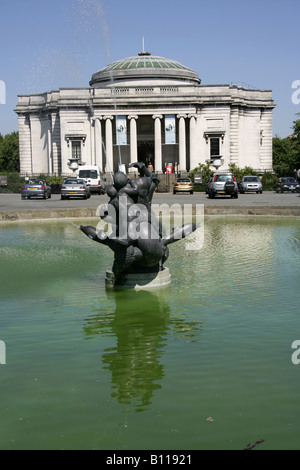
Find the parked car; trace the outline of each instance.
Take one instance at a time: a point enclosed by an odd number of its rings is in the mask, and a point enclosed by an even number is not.
[[[39,197],[44,199],[51,198],[51,187],[43,180],[29,180],[22,186],[21,191],[21,198],[24,199],[29,199],[33,197]]]
[[[79,167],[78,172],[78,178],[84,179],[86,183],[90,188],[91,193],[92,192],[96,192],[100,195],[105,193],[105,183],[103,179],[101,177],[101,172],[99,168],[99,167],[92,165],[84,165]]]
[[[243,193],[253,191],[262,194],[262,183],[258,176],[245,176],[241,179],[243,180],[238,184],[240,193]]]
[[[207,189],[209,198],[213,198],[217,195],[225,196],[228,195],[234,198],[238,198],[238,186],[235,178],[233,174],[228,172],[222,172],[213,174],[212,181],[208,182],[208,187]]]
[[[206,184],[206,186],[205,193],[208,194],[209,192],[209,186],[212,182],[213,179],[212,176]]]
[[[89,187],[83,179],[73,178],[68,178],[64,180],[64,181],[61,188],[61,199],[66,199],[72,197],[80,197],[84,199],[90,198],[91,194],[90,189]]]
[[[185,192],[190,192],[188,193],[193,194],[193,184],[190,178],[178,178],[174,185],[173,192],[173,194]]]
[[[278,182],[275,188],[276,193],[287,191],[294,192],[299,192],[300,188],[298,181],[293,177],[281,177],[283,178],[279,178]]]

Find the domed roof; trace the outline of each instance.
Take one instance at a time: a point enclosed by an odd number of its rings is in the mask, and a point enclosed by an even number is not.
[[[151,54],[147,52],[143,52],[136,56],[130,57],[111,63],[93,75],[89,86],[103,86],[103,82],[112,81],[118,81],[126,79],[133,79],[142,78],[140,79],[159,78],[174,79],[192,82],[201,83],[198,74],[189,68],[174,60],[167,59],[159,56],[151,56]]]

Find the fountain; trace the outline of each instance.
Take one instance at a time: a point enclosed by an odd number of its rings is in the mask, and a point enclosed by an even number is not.
[[[188,238],[169,246],[171,254],[165,264],[173,277],[168,288],[142,290],[105,288],[105,272],[112,264],[112,251],[87,238],[75,224],[95,225],[99,222],[72,221],[65,218],[28,221],[2,222],[0,229],[0,286],[1,304],[0,367],[2,388],[1,399],[2,410],[1,449],[125,449],[198,449],[242,449],[250,442],[265,438],[266,446],[290,449],[299,447],[300,421],[295,405],[299,399],[299,367],[292,362],[298,351],[291,346],[298,339],[299,323],[300,223],[298,217],[220,217],[205,222],[205,242],[202,250],[188,251]],[[201,232],[201,228],[194,232],[192,238]],[[152,210],[156,212],[154,195]],[[118,200],[112,199],[111,209]],[[274,428],[274,418],[280,423]],[[262,422],[264,431],[258,434]],[[164,228],[168,230],[165,215]]]
[[[168,268],[164,268],[164,263],[168,259],[169,251],[168,245],[187,236],[197,229],[199,225],[193,222],[184,224],[180,227],[175,227],[171,233],[167,236],[162,222],[156,216],[151,207],[152,196],[159,183],[158,177],[147,169],[144,163],[138,162],[129,165],[138,169],[140,177],[130,180],[125,173],[119,171],[114,174],[113,183],[107,189],[107,193],[110,198],[109,203],[101,208],[100,217],[104,222],[112,224],[113,230],[109,236],[103,228],[99,230],[91,226],[79,226],[83,233],[93,240],[109,247],[114,253],[114,261],[112,269],[106,271],[106,287],[117,287],[143,289],[168,286],[172,280]]]

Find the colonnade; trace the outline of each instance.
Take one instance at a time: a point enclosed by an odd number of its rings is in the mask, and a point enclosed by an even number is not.
[[[102,116],[98,116],[94,118],[94,143],[95,163],[102,169],[102,165],[104,153],[106,158],[106,172],[113,172],[114,167],[113,156],[113,121],[116,117],[112,115],[106,115]],[[178,167],[179,171],[187,171],[187,150],[186,119],[189,119],[189,133],[190,165],[197,161],[197,142],[196,121],[199,116],[195,114],[179,114],[175,116],[178,120],[178,142],[179,158]],[[159,114],[155,114],[151,116],[154,121],[154,147],[155,169],[156,173],[161,173],[163,169],[162,146],[162,120],[165,115]],[[138,161],[138,144],[137,125],[138,115],[128,115],[130,138],[130,163]],[[101,120],[105,120],[105,140],[103,141],[101,124]]]

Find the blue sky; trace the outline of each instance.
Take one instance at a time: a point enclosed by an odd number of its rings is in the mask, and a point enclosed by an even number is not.
[[[288,136],[300,110],[300,104],[292,103],[292,83],[300,78],[299,46],[300,42],[300,0],[149,0],[0,0],[0,80],[6,84],[5,103],[0,94],[0,133],[4,135],[17,129],[17,117],[14,111],[18,94],[40,93],[66,87],[87,87],[92,74],[111,62],[137,54],[142,48],[142,37],[145,37],[145,49],[156,55],[176,60],[196,71],[204,84],[246,84],[261,89],[272,90],[276,105],[273,122],[273,134],[282,137]]]

